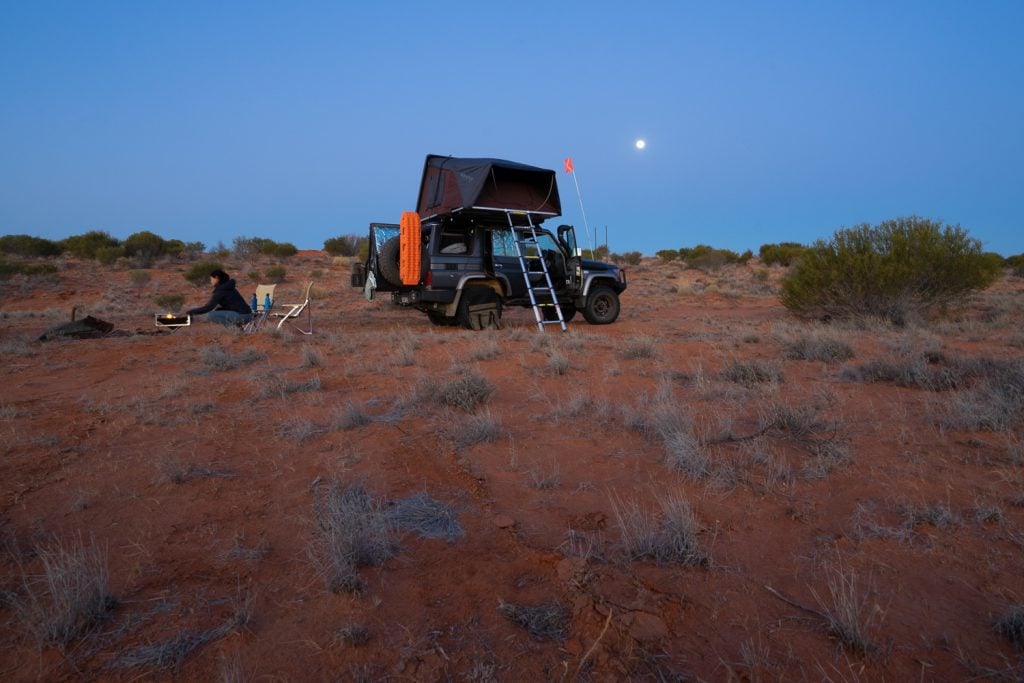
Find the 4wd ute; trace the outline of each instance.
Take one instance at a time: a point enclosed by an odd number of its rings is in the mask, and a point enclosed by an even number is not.
[[[426,159],[417,208],[419,236],[414,242],[418,250],[419,272],[403,281],[400,225],[374,222],[370,226],[368,260],[353,267],[352,286],[364,288],[370,298],[376,291],[389,292],[395,304],[421,310],[436,324],[455,324],[471,327],[471,313],[484,307],[500,320],[502,306],[532,307],[541,330],[545,324],[560,324],[563,329],[579,310],[591,324],[610,324],[617,319],[620,308],[619,296],[627,286],[625,271],[612,264],[583,259],[572,226],[561,225],[553,232],[540,226],[544,221],[560,215],[560,203],[554,171],[496,159],[467,159],[430,155]]]

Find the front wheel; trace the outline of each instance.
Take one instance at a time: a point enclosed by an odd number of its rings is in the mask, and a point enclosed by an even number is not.
[[[574,304],[570,302],[564,302],[559,305],[562,313],[562,318],[564,322],[570,322],[576,314],[577,310]],[[549,321],[557,321],[558,319],[557,314],[552,306],[544,306],[542,310],[544,320]]]
[[[601,285],[593,288],[588,295],[583,312],[584,316],[588,323],[600,325],[613,323],[618,317],[620,310],[620,304],[618,295],[613,288]]]

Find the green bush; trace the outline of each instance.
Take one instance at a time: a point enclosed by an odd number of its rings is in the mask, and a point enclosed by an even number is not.
[[[789,267],[799,259],[806,252],[808,248],[801,244],[793,242],[763,244],[759,249],[759,258],[763,265],[770,265],[777,264],[785,267]]]
[[[73,236],[64,239],[58,243],[62,248],[73,256],[80,258],[96,259],[98,250],[118,247],[121,243],[104,231],[91,231],[81,235]]]
[[[163,294],[155,297],[154,302],[163,309],[171,312],[175,312],[179,311],[184,303],[185,299],[184,295],[180,294]]]
[[[59,255],[62,251],[61,247],[55,242],[45,239],[22,234],[16,235],[5,235],[0,238],[0,252],[8,254],[30,257],[42,257]]]
[[[286,269],[281,266],[271,266],[265,272],[266,280],[272,283],[282,283],[286,278]]]
[[[146,262],[150,262],[158,257],[170,252],[168,247],[172,246],[160,236],[149,231],[141,231],[132,234],[123,241],[124,254],[129,257],[134,257]]]
[[[727,264],[744,264],[752,257],[752,253],[749,249],[742,254],[726,249],[717,249],[707,245],[701,244],[691,248],[679,248],[679,257],[686,262],[687,266],[704,271],[716,270]]]
[[[362,243],[367,241],[367,237],[361,237],[349,234],[324,240],[323,249],[329,254],[335,256],[355,256],[359,254],[361,249]]]
[[[656,252],[655,256],[664,262],[670,262],[676,260],[679,256],[679,251],[672,249],[667,249],[663,250],[660,250]]]
[[[0,257],[0,280],[5,280],[14,275],[21,274],[29,277],[53,274],[58,272],[57,266],[51,263],[29,263],[8,261]]]
[[[1003,260],[1003,266],[1011,269],[1013,275],[1017,277],[1024,277],[1024,253],[1016,255],[1008,257]]]
[[[199,261],[190,266],[183,275],[186,280],[197,287],[208,284],[210,272],[224,268],[218,261]]]
[[[132,283],[137,286],[143,286],[147,284],[151,281],[151,273],[146,270],[133,270],[130,274],[130,278]]]
[[[638,251],[633,251],[629,252],[622,253],[622,259],[626,264],[635,266],[640,264],[642,259],[642,254]]]
[[[836,232],[830,241],[816,241],[782,282],[781,301],[789,310],[802,315],[842,317],[871,315],[902,325],[910,315],[924,314],[935,307],[953,303],[971,291],[985,288],[999,276],[999,264],[982,252],[980,241],[969,237],[966,229],[912,216],[886,221],[874,227],[865,224]]]
[[[250,256],[257,254],[266,256],[287,257],[293,256],[297,253],[297,249],[292,243],[278,243],[270,239],[258,237],[249,238],[243,236],[234,238],[233,244],[234,246],[233,250],[236,255],[240,257]]]
[[[105,265],[110,265],[117,261],[121,257],[125,256],[125,249],[121,244],[114,246],[104,246],[96,249],[94,256],[96,260]]]

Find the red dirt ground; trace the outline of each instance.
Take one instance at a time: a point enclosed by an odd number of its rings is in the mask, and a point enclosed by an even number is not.
[[[277,289],[280,300],[299,295],[302,281],[315,278],[314,336],[264,331],[250,337],[203,323],[171,333],[153,327],[156,295],[181,292],[188,308],[204,302],[208,291],[185,283],[181,263],[139,272],[62,260],[57,278],[3,282],[0,535],[7,549],[0,564],[0,680],[181,678],[191,680],[837,680],[1024,680],[1023,655],[992,626],[1011,606],[1024,603],[1024,464],[1019,415],[999,431],[965,431],[958,420],[971,388],[937,391],[861,379],[863,366],[873,361],[929,358],[1021,361],[1024,282],[1008,277],[944,321],[898,329],[875,323],[826,326],[796,320],[780,306],[774,288],[782,271],[734,266],[712,274],[651,262],[631,269],[618,323],[598,327],[574,319],[567,334],[537,331],[529,310],[506,311],[505,329],[480,332],[432,326],[422,314],[364,298],[348,286],[349,263],[311,251],[284,262],[290,278]],[[380,566],[363,567],[361,593],[332,593],[317,568],[316,494],[331,481],[359,485],[386,502],[424,493],[452,508],[465,534],[451,541],[398,533],[399,551]],[[24,622],[26,597],[43,567],[36,550],[78,538],[105,550],[116,605],[103,621],[63,649],[40,643]],[[634,505],[654,516],[671,496],[687,500],[696,516],[706,567],[630,558],[616,514]],[[563,638],[537,640],[497,609],[501,605],[560,604],[569,616]],[[669,466],[658,420],[687,424],[709,461],[706,470],[689,476]],[[843,646],[822,616],[839,608],[828,587],[845,579],[870,651]],[[67,319],[72,306],[115,324],[115,334],[103,339],[35,342],[40,332]],[[469,372],[484,376],[495,391],[475,415],[439,403],[437,389]],[[848,343],[855,357],[833,362],[787,359],[785,350],[794,340],[823,338]],[[249,621],[220,631],[175,660],[143,657],[154,648],[218,629],[243,607]],[[810,418],[810,435],[764,425],[782,409]],[[768,369],[772,376],[743,384],[724,374],[739,367]],[[492,439],[466,445],[472,424],[490,424]],[[247,273],[270,264],[227,263],[252,290]],[[357,427],[343,422],[345,410],[374,418]],[[343,637],[353,625],[365,628],[365,644]]]

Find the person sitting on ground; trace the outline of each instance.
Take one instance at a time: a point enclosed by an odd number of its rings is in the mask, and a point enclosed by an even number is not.
[[[208,303],[201,307],[190,309],[186,313],[193,316],[208,313],[208,320],[225,326],[242,325],[253,319],[253,313],[250,306],[236,288],[235,280],[230,278],[225,271],[218,269],[210,273],[210,282],[214,287],[212,295]]]

